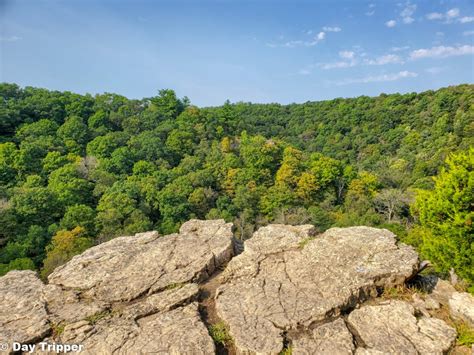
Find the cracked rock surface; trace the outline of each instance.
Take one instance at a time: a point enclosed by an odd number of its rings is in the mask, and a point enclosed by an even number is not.
[[[0,338],[27,343],[39,342],[49,335],[48,341],[83,344],[85,354],[135,353],[198,354],[209,354],[215,351],[214,344],[200,316],[196,300],[199,292],[198,283],[207,279],[215,270],[229,261],[233,254],[232,225],[221,220],[207,221],[191,220],[182,225],[178,233],[162,237],[155,232],[140,233],[134,236],[117,238],[87,250],[53,272],[49,277],[49,284],[45,285],[30,271],[11,272],[0,279]]]
[[[443,321],[432,317],[428,310],[449,306],[455,314],[469,321],[472,316],[472,299],[460,294],[441,281],[429,297],[412,296],[412,304],[400,300],[382,301],[376,297],[381,288],[402,284],[418,272],[418,256],[411,247],[397,243],[394,235],[386,230],[365,227],[335,228],[317,236],[312,226],[271,225],[261,228],[245,243],[243,252],[232,259],[235,248],[231,224],[220,220],[206,221],[192,220],[182,225],[178,233],[165,236],[152,232],[117,238],[87,250],[53,272],[49,277],[49,283],[45,286],[32,271],[12,271],[0,278],[0,341],[28,343],[33,344],[41,341],[83,345],[83,354],[210,354],[222,351],[211,339],[206,326],[222,321],[233,339],[232,345],[226,345],[231,354],[278,354],[285,348],[291,348],[293,354],[445,354],[454,344],[456,332]],[[216,272],[227,264],[222,274]]]
[[[314,324],[339,315],[344,310],[350,308],[370,297],[376,295],[376,288],[401,284],[416,271],[418,264],[417,254],[411,247],[396,244],[395,236],[390,231],[366,227],[334,228],[312,239],[315,230],[310,226],[269,225],[258,230],[253,237],[245,242],[245,251],[230,261],[223,275],[227,282],[218,289],[216,299],[217,313],[228,325],[238,351],[244,353],[277,353],[282,350],[285,332],[300,328],[311,329]]]
[[[410,354],[442,354],[451,348],[456,338],[456,331],[441,320],[423,316],[415,318],[415,309],[407,302],[393,300],[381,305],[365,306],[352,312],[348,317],[348,322],[356,334],[360,337],[361,347],[357,350],[357,354],[391,353]]]
[[[42,294],[44,286],[34,271],[24,271],[11,271],[6,275],[0,278],[0,342],[10,344],[14,341],[22,343],[29,343],[37,341],[47,335],[50,331],[45,302]]]

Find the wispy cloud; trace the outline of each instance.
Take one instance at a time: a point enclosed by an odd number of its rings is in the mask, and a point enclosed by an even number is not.
[[[469,30],[471,31],[465,31],[463,32],[463,36],[469,36],[474,35],[474,30]]]
[[[351,51],[340,51],[339,54],[340,57],[346,59],[353,59],[355,55],[355,52]]]
[[[407,46],[403,46],[399,47],[392,47],[390,50],[393,52],[398,52],[407,50],[411,47]]]
[[[474,54],[474,46],[470,45],[464,45],[455,47],[449,46],[440,46],[434,47],[427,49],[419,49],[415,50],[410,53],[410,59],[414,60],[418,59],[427,58],[444,58],[454,56],[466,55],[470,54]]]
[[[374,59],[365,60],[365,64],[370,65],[377,65],[396,64],[400,64],[404,63],[401,57],[397,55],[393,54],[388,54],[376,58]]]
[[[321,63],[317,64],[321,69],[325,70],[334,69],[347,68],[352,67],[358,64],[358,62],[355,58],[355,53],[354,51],[344,50],[346,51],[341,51],[339,52],[339,56],[342,60],[337,61],[328,63]]]
[[[337,62],[327,63],[323,63],[318,66],[322,67],[320,68],[325,70],[334,69],[347,68],[355,66],[357,63],[354,61],[349,61],[351,62],[345,61],[335,61]]]
[[[357,65],[365,65],[369,66],[374,65],[401,64],[405,63],[401,56],[394,54],[387,54],[371,59],[363,58],[367,55],[364,53],[357,53],[353,51],[345,51],[340,51],[339,56],[341,60],[333,62],[327,63],[319,63],[317,66],[324,70],[335,69],[348,68],[353,67]]]
[[[469,23],[474,21],[474,16],[466,16],[461,18],[460,17],[459,22],[464,24],[465,23]]]
[[[426,17],[429,20],[440,20],[444,18],[444,15],[442,13],[432,12],[427,14]]]
[[[3,42],[14,42],[22,39],[20,38],[22,37],[14,36],[0,36],[0,41]]]
[[[434,21],[439,20],[443,20],[445,24],[446,23],[459,23],[463,24],[467,23],[474,22],[474,16],[462,16],[461,18],[461,13],[459,9],[460,8],[453,8],[443,13],[435,12],[429,13],[426,15],[426,19]]]
[[[397,22],[394,20],[390,20],[386,22],[385,25],[390,28],[392,28],[396,26]]]
[[[401,11],[400,15],[402,19],[402,22],[406,24],[410,24],[415,21],[414,20],[413,16],[417,8],[417,5],[413,4],[409,3],[406,3],[405,8]]]
[[[311,47],[316,45],[322,41],[326,38],[326,31],[319,31],[313,38],[309,40],[293,40],[282,42],[277,43],[273,42],[266,43],[266,47],[267,46],[271,48],[282,47],[290,48],[299,47]],[[340,27],[336,27],[331,29],[333,30],[330,32],[340,32]],[[312,35],[314,31],[308,30],[310,31],[305,31],[305,34]],[[285,38],[281,36],[278,39],[283,40]],[[336,28],[339,30],[334,30]]]
[[[323,31],[328,32],[339,32],[343,30],[339,27],[338,26],[332,27],[325,26],[324,28],[323,26]]]
[[[413,78],[418,76],[418,74],[413,72],[405,71],[401,71],[397,73],[385,74],[374,76],[369,76],[361,78],[351,78],[340,81],[334,82],[337,85],[346,85],[360,83],[388,82],[402,79],[407,78]]]
[[[368,5],[368,11],[364,14],[367,16],[373,16],[375,13],[375,9],[376,5],[373,3],[372,3]]]
[[[435,75],[440,73],[444,71],[445,71],[446,68],[444,67],[431,67],[426,69],[425,68],[425,73],[426,72],[430,74]]]

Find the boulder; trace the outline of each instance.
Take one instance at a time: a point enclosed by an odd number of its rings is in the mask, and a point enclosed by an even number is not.
[[[216,266],[221,265],[230,259],[233,253],[232,234],[232,224],[226,223],[222,220],[208,221],[191,220],[183,224],[179,233],[161,237],[156,232],[140,233],[132,237],[120,237],[91,248],[80,254],[64,265],[57,268],[48,278],[50,284],[58,286],[67,291],[72,289],[82,297],[106,303],[115,302],[130,301],[143,295],[155,293],[175,284],[202,281],[215,271]]]
[[[45,301],[43,297],[43,293],[44,285],[33,271],[26,270],[24,271],[11,271],[4,276],[0,278],[0,342],[10,344],[14,341],[21,343],[32,343],[45,337],[51,330],[48,318]]]
[[[238,351],[242,353],[277,353],[283,348],[285,332],[299,328],[309,329],[311,325],[339,315],[343,310],[349,309],[372,296],[376,296],[378,288],[401,284],[416,272],[418,265],[418,256],[412,248],[402,244],[397,246],[394,234],[386,230],[365,227],[333,228],[316,237],[312,226],[269,225],[258,230],[251,239],[246,241],[244,252],[232,259],[224,272],[225,283],[217,290],[216,305],[218,314],[228,325]]]
[[[390,353],[405,354],[442,354],[448,351],[454,344],[456,337],[456,331],[441,320],[422,316],[416,319],[414,307],[404,301],[392,300],[385,304],[371,305],[364,306],[350,313],[348,317],[348,324],[353,333],[358,339],[358,345],[357,354],[386,354]]]
[[[448,302],[450,310],[453,316],[466,322],[469,326],[474,328],[474,297],[468,293],[464,292],[456,292],[451,295]]]

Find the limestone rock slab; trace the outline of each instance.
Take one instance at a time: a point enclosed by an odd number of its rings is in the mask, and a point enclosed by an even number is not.
[[[0,278],[0,342],[11,344],[13,341],[23,343],[30,343],[39,340],[47,335],[51,329],[48,319],[45,301],[43,297],[43,291],[44,285],[33,271],[26,270],[22,271],[11,271],[4,276]]]
[[[216,306],[218,314],[228,325],[238,351],[244,353],[277,353],[283,348],[283,332],[300,327],[306,328],[313,323],[338,315],[342,309],[351,307],[363,300],[376,295],[376,288],[400,284],[413,275],[418,265],[418,256],[412,248],[405,245],[397,245],[394,234],[386,230],[365,227],[333,228],[316,237],[312,226],[269,225],[258,230],[251,239],[246,241],[244,252],[231,260],[224,273],[225,284],[218,289],[216,297]]]
[[[447,352],[454,344],[456,337],[456,331],[442,320],[423,316],[416,318],[414,307],[406,302],[393,300],[384,304],[364,306],[350,313],[348,317],[348,322],[353,333],[357,334],[362,345],[356,354],[396,353],[401,354],[442,354]]]
[[[80,298],[89,298],[101,302],[113,302],[130,301],[142,295],[154,293],[175,284],[199,281],[207,278],[214,270],[216,265],[220,265],[230,259],[233,252],[231,224],[222,220],[206,221],[192,220],[183,224],[179,233],[161,237],[155,232],[140,233],[130,237],[120,237],[91,248],[80,254],[64,265],[57,268],[48,278],[50,284],[58,286],[65,290],[73,290],[80,294]]]

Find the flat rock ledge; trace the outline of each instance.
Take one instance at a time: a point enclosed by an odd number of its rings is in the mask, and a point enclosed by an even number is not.
[[[208,354],[215,352],[215,346],[198,312],[197,298],[199,291],[198,285],[230,260],[233,255],[233,242],[232,225],[221,220],[207,221],[191,220],[181,226],[179,233],[161,237],[155,232],[140,233],[130,237],[120,237],[87,250],[53,272],[48,279],[50,284],[44,285],[32,271],[13,271],[0,278],[0,339],[10,342],[34,343],[41,340],[84,345],[84,354],[129,354],[133,353]]]
[[[321,332],[314,327],[335,318],[371,297],[376,296],[378,288],[402,284],[416,272],[418,267],[418,256],[412,248],[402,244],[397,246],[394,234],[386,230],[365,227],[333,228],[320,235],[316,236],[312,226],[269,225],[258,230],[253,237],[245,242],[245,251],[231,260],[224,272],[225,283],[217,290],[216,305],[218,315],[227,323],[238,353],[261,354],[279,354],[285,343],[293,341],[292,334],[305,332]],[[333,339],[347,339],[347,332],[325,327],[325,332],[336,333],[321,340],[321,344],[327,344]],[[300,350],[308,341],[300,340],[295,343]],[[315,351],[314,344],[308,347],[308,353]],[[350,352],[352,347],[342,347]],[[340,322],[335,324],[341,327]]]
[[[163,236],[150,232],[117,238],[87,250],[53,272],[47,285],[43,284],[33,271],[12,271],[0,278],[0,340],[4,342],[37,343],[41,341],[83,345],[83,354],[213,354],[218,350],[208,332],[202,310],[211,304],[213,313],[225,323],[233,340],[230,353],[247,354],[277,354],[290,346],[293,354],[444,354],[455,344],[456,332],[444,322],[421,310],[440,307],[438,301],[467,321],[472,320],[472,299],[456,292],[440,280],[429,299],[414,298],[413,305],[399,300],[386,301],[375,298],[382,288],[400,285],[417,273],[419,264],[416,252],[410,247],[397,243],[394,235],[386,230],[365,227],[333,228],[318,236],[312,226],[269,225],[260,229],[245,243],[243,252],[234,258],[235,243],[232,233],[232,224],[219,220],[208,221],[192,220],[181,226],[179,233]],[[215,279],[219,281],[215,297],[205,307],[203,302],[205,281],[226,265],[226,269]]]

